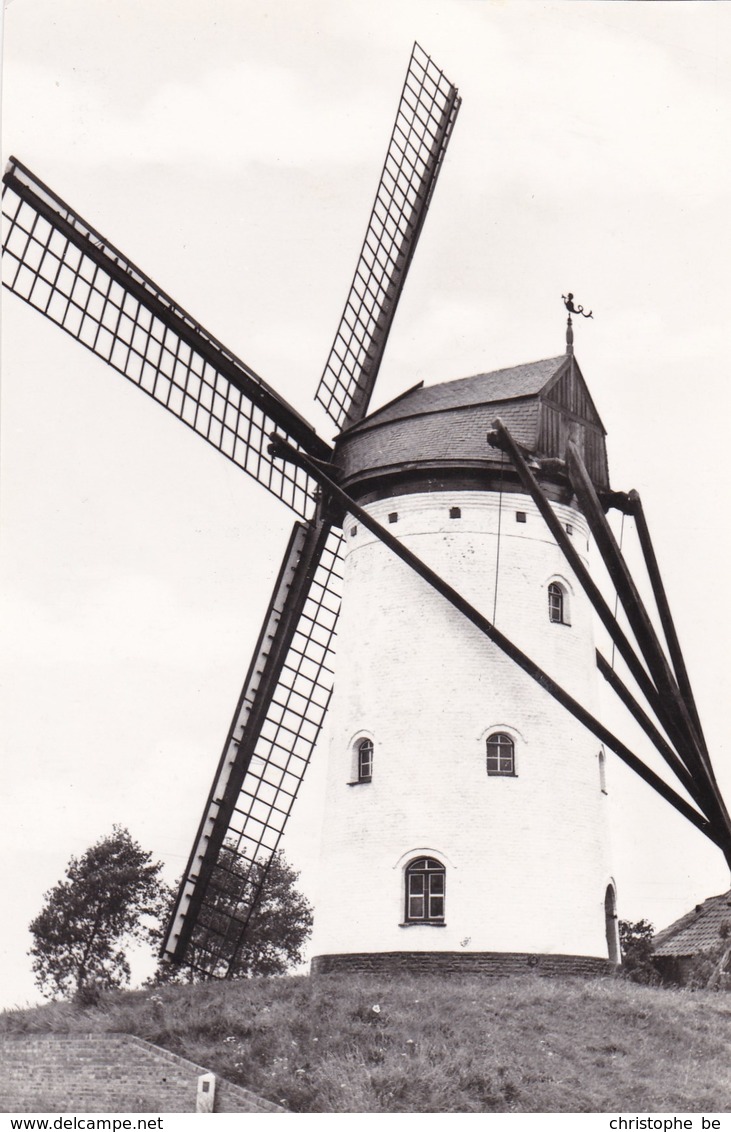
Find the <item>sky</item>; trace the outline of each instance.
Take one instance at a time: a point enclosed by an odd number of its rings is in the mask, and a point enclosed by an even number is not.
[[[731,798],[731,715],[728,674],[731,479],[724,461],[730,412],[726,328],[730,295],[731,6],[727,3],[500,0],[274,0],[174,0],[5,0],[1,148],[20,159],[331,439],[334,428],[312,400],[344,303],[374,195],[412,44],[415,38],[459,88],[464,100],[386,352],[373,407],[421,381],[433,383],[563,353],[567,290],[595,316],[576,322],[576,354],[607,431],[612,486],[642,495],[719,781]],[[2,294],[2,700],[4,811],[0,825],[5,897],[0,1006],[37,1000],[27,956],[28,924],[69,860],[120,823],[177,878],[185,863],[290,530],[289,511],[156,405],[20,301]],[[608,766],[620,916],[665,926],[694,903],[729,887],[722,855],[611,757]],[[284,848],[315,901],[323,755],[320,745],[292,820]],[[629,724],[621,733],[646,753]]]

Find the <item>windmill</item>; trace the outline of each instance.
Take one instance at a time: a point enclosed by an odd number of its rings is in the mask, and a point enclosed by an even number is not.
[[[455,954],[478,963],[490,955],[616,958],[613,890],[608,867],[603,796],[595,770],[609,747],[730,856],[730,824],[712,772],[638,499],[609,491],[601,425],[570,347],[563,357],[440,387],[442,394],[416,389],[369,417],[369,404],[394,315],[459,108],[459,93],[418,45],[414,46],[361,254],[317,397],[340,432],[333,449],[277,394],[21,164],[12,159],[4,178],[5,285],[151,396],[291,508],[297,517],[188,862],[166,938],[166,955],[215,977],[234,972],[247,925],[318,738],[333,690],[333,655],[343,569],[348,569],[343,654],[352,667],[338,675],[338,738],[334,741],[325,836],[325,893],[316,949],[321,970],[397,955],[396,963]],[[465,701],[444,713],[444,699],[429,700],[407,688],[412,707],[365,720],[361,689],[369,688],[379,704],[404,701],[382,679],[397,673],[421,609],[433,643],[444,632],[455,633],[450,655],[467,657],[455,683],[470,683],[472,706],[489,683],[493,701],[514,682],[512,718],[497,710],[466,738],[472,765],[493,789],[487,812],[474,811],[469,843],[452,852],[442,844],[464,827],[475,780],[451,797],[432,773],[445,742],[455,745]],[[534,630],[516,625],[518,644],[494,625],[498,583],[507,589],[509,545],[523,562],[538,523],[547,525],[530,576],[546,593],[550,625],[572,630],[571,691],[551,675],[555,637],[543,668],[522,645],[542,647]],[[572,691],[578,683],[591,700],[595,666],[589,624],[591,606],[603,622],[660,727],[602,657],[595,664],[647,733],[685,791],[679,795],[608,730]],[[608,505],[633,511],[643,538],[670,658],[659,642],[603,516]],[[627,640],[593,581],[575,539],[591,533],[609,566],[641,651]],[[566,758],[552,783],[531,759],[528,723],[540,719],[565,746]],[[453,571],[448,556],[415,554],[418,543],[458,548],[454,560],[480,562],[486,545],[504,552],[485,606],[484,572]],[[379,654],[363,623],[402,616],[389,659]],[[586,910],[578,944],[558,938],[556,926],[566,904]],[[562,868],[524,873],[544,844],[565,854]],[[549,790],[554,800],[553,834],[535,823]],[[462,926],[478,885],[484,909],[471,932]],[[425,809],[444,801],[436,828],[416,827]],[[556,840],[557,818],[571,796],[569,837]],[[537,901],[540,931],[525,930]],[[391,767],[390,800],[382,794],[385,766]],[[524,885],[523,908],[516,911],[516,876]],[[438,666],[422,656],[422,678]],[[504,791],[511,779],[530,794]],[[588,807],[593,816],[586,830],[579,812]],[[392,601],[377,601],[383,581]],[[375,846],[380,860],[363,868]],[[409,802],[421,756],[421,779]],[[456,424],[471,419],[469,437]]]

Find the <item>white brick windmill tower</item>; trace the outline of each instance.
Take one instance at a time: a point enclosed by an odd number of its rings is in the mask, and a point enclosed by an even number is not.
[[[340,619],[327,801],[323,837],[322,880],[314,942],[315,968],[442,965],[446,962],[513,970],[529,963],[574,970],[617,956],[616,919],[605,917],[605,900],[614,912],[601,743],[354,517],[345,519],[344,600]],[[583,429],[597,486],[608,487],[604,431],[578,368],[569,355],[412,391],[347,431],[337,446],[343,488],[593,712],[597,709],[592,606],[504,455],[486,444],[486,434],[498,413],[523,446],[546,457],[558,455],[560,439],[570,427]],[[575,500],[555,475],[542,478],[556,514],[584,562],[588,561],[589,531]]]
[[[615,752],[731,858],[731,825],[718,792],[638,497],[609,492],[601,424],[573,355],[411,392],[368,417],[368,407],[394,316],[459,108],[458,91],[417,45],[412,54],[376,198],[352,286],[317,395],[340,433],[334,449],[281,397],[19,162],[12,160],[3,178],[4,284],[156,401],[293,510],[297,518],[205,806],[166,936],[165,954],[211,977],[237,975],[249,921],[314,748],[331,698],[342,564],[345,588],[314,969],[356,965],[584,969],[616,959],[613,894],[604,821],[601,748]],[[640,724],[684,793],[653,772],[595,717],[596,669]],[[603,515],[613,505],[635,515],[665,640],[660,643]],[[589,530],[615,585],[637,644],[628,641],[587,570]],[[633,683],[629,685],[593,650],[592,609],[610,634]]]

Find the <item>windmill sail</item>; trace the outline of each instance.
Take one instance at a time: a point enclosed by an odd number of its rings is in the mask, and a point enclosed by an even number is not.
[[[332,451],[300,415],[22,165],[12,158],[4,177],[3,202],[5,285],[161,404],[308,521],[296,524],[226,743],[168,928],[163,951],[176,962],[185,961],[207,976],[236,974],[245,932],[319,734],[332,692],[331,658],[338,613],[342,534],[314,511],[316,480],[305,468],[270,455],[267,438],[274,431],[318,463],[331,461]],[[417,44],[413,50],[375,202],[350,293],[317,396],[338,426],[359,420],[366,412],[404,280],[422,227],[460,102],[457,91]]]
[[[184,961],[204,975],[218,977],[235,974],[243,937],[300,786],[327,710],[332,689],[332,651],[338,614],[342,535],[322,520],[295,526],[228,737],[166,935],[164,953],[175,962]]]
[[[204,975],[219,977],[234,974],[246,929],[306,769],[329,702],[332,685],[329,661],[339,606],[339,574],[342,534],[323,525],[295,529],[204,814],[168,929],[164,951],[172,961],[188,963]],[[413,50],[380,183],[355,277],[317,397],[338,426],[360,419],[367,410],[403,282],[419,236],[459,104],[457,92],[417,44]]]
[[[313,513],[313,481],[300,469],[276,466],[267,451],[267,437],[275,425],[316,458],[327,459],[331,451],[306,422],[252,371],[206,331],[21,164],[12,158],[3,178],[3,284],[152,397],[304,518]]]
[[[405,278],[417,243],[460,104],[457,90],[416,43],[413,49],[379,185],[356,270],[342,317],[316,396],[338,427],[348,426],[365,416]]]

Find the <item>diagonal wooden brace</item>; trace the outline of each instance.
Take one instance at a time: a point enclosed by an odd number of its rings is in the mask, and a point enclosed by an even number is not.
[[[671,660],[679,687],[695,725],[699,740],[707,752],[707,749],[687,670],[667,598],[639,492],[633,489],[628,493],[630,512],[634,518],[639,539]]]
[[[725,839],[708,820],[649,768],[620,740],[501,632],[460,594],[429,567],[329,478],[322,466],[315,465],[306,454],[296,449],[276,434],[272,434],[270,449],[272,454],[301,464],[318,480],[325,492],[381,541],[464,616],[562,706],[654,789],[680,813],[722,850],[731,865],[731,838]]]
[[[681,783],[702,809],[707,807],[709,800],[708,792],[702,789],[701,783],[689,773],[685,765],[643,709],[600,651],[596,650],[597,667],[604,678],[641,727]]]
[[[493,422],[494,433],[488,434],[488,441],[508,454],[524,486],[529,493],[592,604],[658,719],[678,751],[683,753],[686,769],[692,778],[705,784],[704,796],[708,798],[707,812],[720,832],[722,844],[731,847],[731,830],[720,792],[707,762],[703,759],[696,743],[690,741],[690,735],[669,708],[634,651],[553,510],[550,503],[527,463],[523,453],[499,418]],[[602,508],[593,492],[598,512],[606,524]]]
[[[648,667],[660,694],[667,703],[667,710],[672,723],[672,732],[668,731],[679,749],[694,754],[693,763],[689,768],[710,785],[712,797],[712,812],[716,813],[725,838],[731,843],[731,822],[713,773],[708,754],[699,738],[691,716],[633,579],[614,537],[586,468],[576,447],[570,440],[567,447],[569,477],[581,508],[586,518]]]
[[[558,518],[545,494],[530,468],[519,446],[501,420],[497,418],[493,423],[494,432],[488,435],[488,442],[506,452],[514,466],[523,485],[535,504],[596,612],[658,720],[678,749],[687,745],[683,733],[674,726],[674,721],[656,687],[619,624]],[[693,764],[688,770],[696,769]]]

